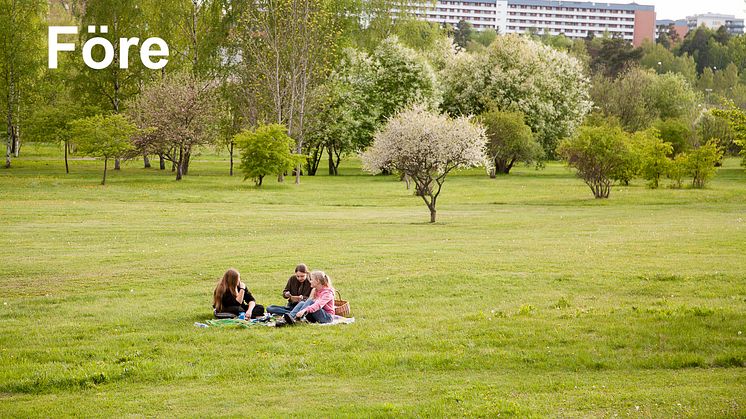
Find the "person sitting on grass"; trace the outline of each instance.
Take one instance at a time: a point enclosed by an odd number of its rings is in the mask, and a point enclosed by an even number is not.
[[[218,283],[214,291],[213,306],[216,313],[228,313],[238,315],[242,312],[247,313],[249,318],[256,318],[264,315],[264,306],[256,304],[255,299],[247,289],[246,285],[240,280],[240,273],[235,269],[232,268],[227,270]]]
[[[274,315],[282,315],[290,312],[297,304],[306,300],[309,296],[311,292],[311,287],[309,281],[307,281],[308,269],[306,265],[302,263],[296,266],[294,274],[288,280],[282,294],[288,301],[286,306],[271,305],[267,307],[267,312]]]
[[[291,312],[283,315],[284,322],[290,325],[295,324],[299,320],[305,317],[307,321],[314,323],[332,323],[334,314],[334,289],[332,286],[330,278],[322,271],[313,271],[310,275],[310,284],[313,289],[308,300],[296,305]]]

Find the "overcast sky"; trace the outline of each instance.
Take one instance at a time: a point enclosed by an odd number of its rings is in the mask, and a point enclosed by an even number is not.
[[[687,16],[697,14],[710,12],[714,13],[731,14],[741,18],[746,17],[746,3],[742,0],[635,0],[636,3],[646,5],[655,5],[656,19],[683,19]],[[619,1],[619,3],[626,3],[629,1]],[[608,1],[613,3],[613,0]]]

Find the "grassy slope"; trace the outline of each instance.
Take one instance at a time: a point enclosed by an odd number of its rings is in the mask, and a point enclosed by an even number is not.
[[[0,416],[73,415],[312,415],[505,415],[746,415],[746,281],[746,173],[730,159],[707,190],[649,190],[638,181],[630,187],[615,187],[609,200],[595,201],[586,186],[560,165],[550,164],[544,172],[522,167],[509,176],[492,181],[476,169],[449,178],[439,204],[439,223],[429,226],[426,206],[391,178],[363,176],[353,164],[339,177],[304,177],[301,187],[267,180],[262,190],[227,174],[227,164],[209,153],[196,158],[189,176],[177,184],[171,174],[129,163],[99,186],[102,162],[74,161],[67,176],[56,149],[28,146],[13,169],[0,171],[1,210],[0,305]],[[194,328],[191,323],[209,318],[210,296],[216,280],[228,266],[237,267],[261,304],[280,303],[279,292],[298,261],[326,270],[352,306],[357,323],[333,328],[222,330]]]

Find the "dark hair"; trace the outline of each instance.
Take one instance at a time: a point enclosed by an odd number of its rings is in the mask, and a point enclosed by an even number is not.
[[[295,267],[295,271],[293,272],[299,272],[308,273],[308,268],[305,264],[301,263]]]

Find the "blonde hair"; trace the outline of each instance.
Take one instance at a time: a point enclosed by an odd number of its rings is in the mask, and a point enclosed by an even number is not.
[[[311,277],[311,278],[316,280],[320,282],[323,286],[331,287],[331,278],[330,278],[322,271],[317,270],[310,273]]]
[[[223,276],[219,281],[214,291],[213,302],[215,308],[219,312],[223,311],[222,298],[226,292],[230,292],[235,298],[236,294],[235,290],[238,285],[240,278],[239,272],[235,268],[230,268],[225,272]]]

